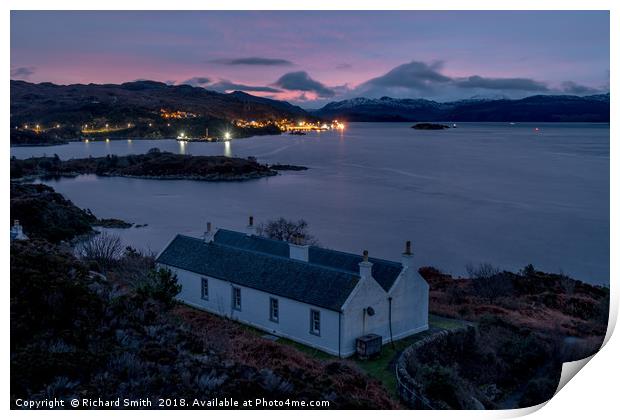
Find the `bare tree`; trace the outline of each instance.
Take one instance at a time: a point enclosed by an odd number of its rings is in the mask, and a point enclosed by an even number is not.
[[[104,231],[100,233],[92,236],[78,244],[76,251],[83,259],[96,262],[104,271],[111,267],[112,265],[122,257],[123,253],[122,243],[120,237]]]
[[[513,289],[513,285],[509,273],[502,271],[498,268],[488,263],[482,263],[477,266],[469,263],[465,267],[472,282],[473,290],[477,295],[488,300],[491,304],[498,297],[508,295]]]
[[[304,219],[300,219],[297,221],[288,220],[282,217],[277,219],[268,221],[264,224],[262,223],[257,226],[257,231],[258,235],[278,240],[287,241],[291,241],[296,236],[300,238],[301,244],[308,245],[318,245],[318,241],[313,236],[308,233],[308,224]]]

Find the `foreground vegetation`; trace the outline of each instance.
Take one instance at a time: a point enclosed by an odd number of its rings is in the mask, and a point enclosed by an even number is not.
[[[503,408],[527,407],[547,401],[554,395],[560,376],[562,363],[590,356],[600,348],[606,331],[609,311],[609,289],[590,285],[561,275],[539,272],[529,265],[518,273],[502,271],[487,264],[469,268],[469,278],[455,279],[432,268],[424,267],[420,271],[430,284],[430,311],[436,314],[473,321],[475,326],[426,340],[411,353],[406,361],[407,371],[413,380],[415,389],[430,407],[450,409]]]

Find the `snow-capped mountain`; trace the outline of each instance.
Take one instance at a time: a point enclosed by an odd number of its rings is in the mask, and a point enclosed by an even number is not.
[[[543,122],[564,121],[609,122],[609,94],[579,97],[567,95],[540,95],[514,100],[503,97],[484,97],[478,96],[463,100],[448,102],[439,102],[423,99],[400,99],[388,97],[375,98],[365,98],[361,97],[330,103],[312,113],[321,118],[343,119],[349,121],[532,121]]]

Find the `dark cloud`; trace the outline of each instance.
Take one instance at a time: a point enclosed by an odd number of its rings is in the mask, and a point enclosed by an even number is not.
[[[320,82],[313,79],[304,71],[299,71],[297,72],[293,72],[287,73],[280,77],[273,85],[286,90],[295,90],[305,92],[314,92],[318,97],[325,98],[333,97],[336,93],[334,89],[327,86]]]
[[[203,87],[211,82],[211,80],[207,77],[203,77],[197,76],[199,77],[194,77],[184,81],[184,82],[181,83],[184,84]]]
[[[417,97],[422,96],[440,98],[453,98],[457,96],[465,97],[472,94],[485,95],[491,90],[501,94],[508,93],[525,92],[532,93],[553,91],[546,83],[528,78],[493,78],[476,75],[465,77],[450,77],[442,72],[443,62],[439,61],[428,63],[414,60],[396,67],[381,76],[369,80],[361,84],[355,89],[350,91],[351,95],[375,97],[384,96],[407,97]]]
[[[226,59],[217,59],[209,61],[211,62],[226,65],[239,65],[262,66],[290,66],[294,64],[291,61],[283,59],[274,58],[258,57],[240,57],[242,58]]]
[[[19,67],[11,69],[11,78],[20,79],[28,79],[35,72],[35,68],[33,67]]]
[[[403,88],[426,92],[430,92],[438,85],[447,83],[452,81],[451,78],[440,73],[442,62],[436,62],[429,64],[422,62],[413,61],[397,66],[384,75],[371,79],[362,84],[362,88],[374,88],[378,87],[391,88]]]
[[[578,95],[589,95],[601,93],[602,91],[599,89],[579,84],[575,82],[571,81],[566,81],[561,84],[561,88],[562,92],[569,94]]]
[[[488,78],[475,75],[470,77],[454,79],[454,84],[459,87],[464,88],[477,88],[495,90],[508,90],[519,91],[542,92],[546,92],[550,90],[546,83],[527,78]]]
[[[254,86],[236,83],[226,80],[220,80],[220,81],[209,85],[204,87],[214,90],[222,92],[226,91],[235,90],[255,92],[259,92],[278,93],[282,91],[273,87],[265,86]]]
[[[352,65],[348,63],[341,63],[336,66],[336,69],[351,69],[352,67]]]

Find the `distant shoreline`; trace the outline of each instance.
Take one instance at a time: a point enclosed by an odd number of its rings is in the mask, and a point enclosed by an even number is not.
[[[11,180],[21,182],[31,181],[35,179],[47,179],[61,177],[73,178],[82,175],[93,174],[97,176],[135,178],[163,180],[189,180],[217,182],[222,181],[242,181],[277,175],[282,171],[298,171],[307,170],[307,167],[284,164],[278,164],[270,165],[258,163],[255,158],[233,158],[222,156],[195,156],[162,152],[153,147],[148,153],[144,154],[122,156],[110,155],[103,157],[95,157],[61,160],[58,156],[21,159],[11,159]]]

